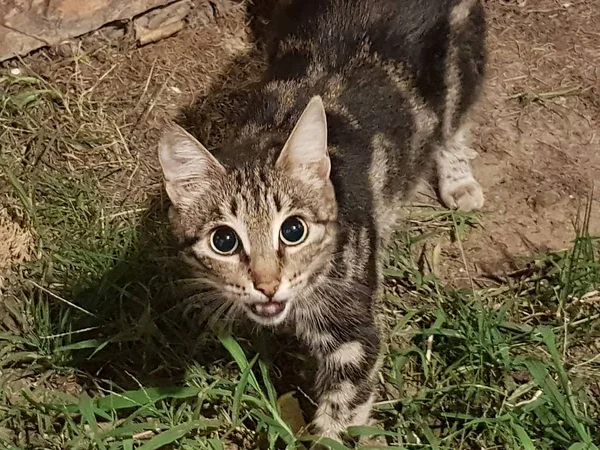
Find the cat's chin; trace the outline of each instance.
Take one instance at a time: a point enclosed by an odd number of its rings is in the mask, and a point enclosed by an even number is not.
[[[265,326],[276,326],[282,323],[288,316],[290,309],[290,301],[281,302],[271,301],[266,303],[262,303],[246,304],[245,307],[246,312],[250,319],[259,324]]]

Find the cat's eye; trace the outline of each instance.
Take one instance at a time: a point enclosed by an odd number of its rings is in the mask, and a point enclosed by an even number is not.
[[[289,246],[299,245],[301,243],[305,240],[308,234],[308,228],[305,222],[300,217],[294,216],[286,219],[283,223],[280,229],[280,238],[283,243]]]
[[[212,233],[210,239],[210,245],[215,252],[221,255],[231,255],[238,249],[239,243],[239,239],[234,230],[229,227],[223,226],[215,229]]]

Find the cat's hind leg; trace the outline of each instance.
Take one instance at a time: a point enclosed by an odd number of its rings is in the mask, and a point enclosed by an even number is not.
[[[464,211],[480,210],[483,206],[484,200],[482,188],[473,175],[470,161],[476,157],[476,153],[467,145],[466,130],[460,128],[451,138],[447,139],[443,146],[436,152],[436,163],[439,193],[442,201],[447,207]]]

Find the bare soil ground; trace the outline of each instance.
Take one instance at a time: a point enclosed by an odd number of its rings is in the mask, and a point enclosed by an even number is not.
[[[468,280],[464,264],[469,264],[471,274],[498,274],[515,270],[532,256],[570,247],[576,232],[576,222],[593,194],[590,233],[596,236],[600,231],[600,213],[598,192],[600,176],[600,26],[600,2],[568,2],[552,0],[525,1],[487,1],[489,58],[487,84],[482,100],[474,111],[473,146],[480,156],[474,163],[477,178],[483,187],[487,199],[480,228],[473,231],[463,245],[464,259],[458,245],[443,244],[444,266],[440,271],[441,277],[461,285]]]
[[[499,263],[513,260],[517,256],[569,247],[574,235],[573,221],[591,193],[595,181],[597,191],[600,169],[600,2],[569,2],[549,0],[527,1],[517,2],[488,1],[489,23],[489,76],[484,98],[476,112],[475,145],[481,156],[476,164],[478,178],[484,188],[487,198],[484,228],[471,237],[465,245],[471,260],[494,269]],[[592,211],[591,233],[600,233],[600,210],[596,194]]]

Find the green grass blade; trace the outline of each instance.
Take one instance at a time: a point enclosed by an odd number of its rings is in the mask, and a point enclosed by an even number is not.
[[[252,368],[258,359],[259,355],[257,354],[243,371],[237,384],[233,400],[232,411],[232,415],[234,426],[238,425],[240,419],[239,412],[241,404],[243,394],[245,393],[248,382],[249,375],[251,374]]]
[[[167,445],[172,443],[185,436],[192,431],[196,429],[203,429],[220,425],[220,422],[211,420],[203,419],[205,420],[196,420],[178,425],[154,437],[143,445],[139,447],[139,450],[155,450],[163,448]]]
[[[524,450],[536,450],[535,446],[527,433],[523,427],[515,423],[511,423],[511,427],[515,432]]]
[[[331,450],[352,450],[340,442],[333,439],[319,436],[305,435],[307,436],[302,436],[300,440],[304,442],[310,442],[317,443]]]
[[[15,175],[7,166],[0,166],[2,170],[7,177],[10,183],[17,194],[26,213],[29,219],[33,221],[35,217],[35,213],[33,205],[31,199],[30,195],[28,194],[20,180]]]
[[[237,341],[230,335],[220,335],[219,339],[221,343],[228,351],[234,359],[242,372],[250,365],[243,350]],[[252,372],[250,372],[249,377],[249,381],[251,385],[256,391],[261,392],[260,387],[256,378]]]
[[[225,448],[222,442],[218,439],[210,439],[208,440],[210,447],[210,449],[213,450],[225,450]]]
[[[578,434],[580,439],[586,442],[590,442],[589,435],[571,408],[570,404],[564,395],[559,390],[557,385],[550,375],[545,365],[539,361],[525,361],[526,366],[538,384],[560,414],[562,419]]]
[[[97,399],[97,408],[104,410],[116,410],[137,407],[155,403],[160,400],[171,398],[183,399],[197,396],[202,390],[197,387],[192,387],[169,386],[165,387],[150,388],[124,392],[123,394],[116,393]]]
[[[90,426],[92,433],[93,439],[96,444],[101,449],[106,449],[105,445],[98,439],[98,436],[100,429],[97,422],[93,402],[85,391],[79,398],[79,408],[81,412],[84,423],[86,423]]]
[[[266,388],[268,399],[273,408],[279,413],[280,413],[279,409],[279,405],[277,401],[277,394],[275,388],[272,383],[270,378],[268,365],[262,360],[260,360],[259,365],[261,372],[263,382]]]

